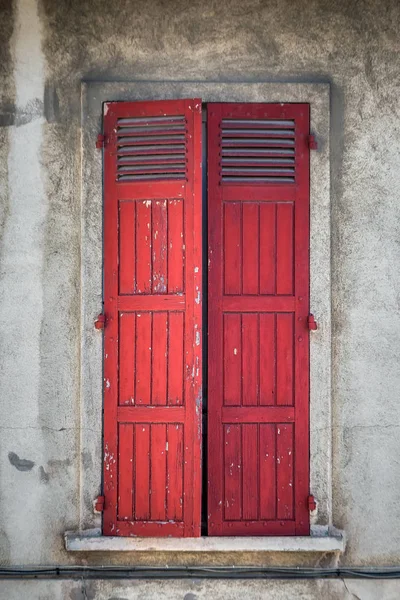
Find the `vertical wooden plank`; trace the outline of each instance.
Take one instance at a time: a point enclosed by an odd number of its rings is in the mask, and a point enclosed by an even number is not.
[[[202,397],[201,378],[202,337],[201,331],[202,315],[201,302],[202,282],[201,271],[202,249],[202,206],[201,183],[202,160],[201,139],[202,117],[201,101],[197,99],[189,104],[186,114],[188,127],[193,127],[193,135],[188,137],[187,168],[192,177],[187,184],[187,199],[185,203],[185,282],[186,316],[184,328],[184,370],[183,379],[184,383],[185,423],[185,450],[184,471],[185,493],[184,498],[185,536],[191,537],[200,535],[201,519],[201,414]]]
[[[260,431],[259,452],[260,492],[259,500],[260,506],[260,519],[271,520],[276,519],[276,434],[275,425],[269,424],[259,424]]]
[[[135,520],[146,520],[150,519],[150,434],[151,426],[148,424],[142,424],[140,423],[135,425],[135,454],[134,459],[135,465]]]
[[[276,204],[271,202],[260,204],[260,294],[267,295],[275,294],[276,274]]]
[[[133,515],[133,492],[134,488],[133,467],[133,424],[120,423],[119,428],[119,443],[118,466],[118,519],[132,519]]]
[[[240,203],[233,202],[224,204],[224,290],[226,295],[241,294],[242,267],[241,269],[242,262],[241,257],[242,248],[241,237],[241,221],[242,219]]]
[[[163,521],[166,519],[166,497],[167,493],[166,466],[166,424],[152,424],[151,429],[151,496],[150,494],[151,519]]]
[[[166,519],[173,520],[182,521],[183,515],[183,428],[181,424],[167,424],[167,512]]]
[[[109,319],[104,331],[104,393],[103,397],[104,415],[104,439],[103,446],[104,450],[103,471],[105,502],[103,518],[103,535],[115,535],[117,522],[118,502],[118,429],[117,414],[119,386],[118,381],[119,366],[118,337],[119,324],[117,299],[118,291],[118,195],[115,183],[116,161],[116,154],[107,149],[104,153],[104,311]],[[105,133],[111,132],[115,124],[115,120],[108,112],[104,117],[104,129]]]
[[[183,202],[180,200],[168,200],[168,239],[167,243],[168,249],[168,293],[183,293],[184,289],[184,246],[185,242],[184,235],[184,225]]]
[[[259,205],[256,203],[243,203],[242,212],[243,224],[242,241],[243,265],[242,263],[243,283],[242,294],[257,295],[259,292],[259,256],[260,252],[259,233],[260,222],[259,221]]]
[[[135,202],[120,202],[119,205],[119,294],[130,294],[134,293],[135,287]]]
[[[240,405],[242,396],[242,374],[241,370],[242,358],[241,323],[241,315],[233,313],[231,314],[224,314],[223,319],[224,353],[223,362],[224,382],[223,386],[224,404],[228,406]]]
[[[258,382],[260,356],[259,351],[259,337],[258,314],[243,313],[241,317],[242,319],[242,406],[257,406],[259,393],[259,380]]]
[[[205,233],[203,229],[202,174],[203,167],[202,132],[202,107],[201,100],[197,99],[193,104],[193,210],[191,225],[193,234],[192,263],[193,277],[188,282],[186,297],[190,296],[192,309],[193,319],[191,324],[192,328],[192,361],[194,368],[194,376],[192,382],[187,379],[186,384],[191,392],[187,394],[189,410],[184,432],[185,438],[188,434],[193,440],[189,455],[191,462],[191,475],[193,483],[193,491],[190,495],[190,502],[185,503],[185,515],[190,511],[193,516],[192,523],[184,530],[187,536],[201,536],[202,488],[202,420],[203,384],[202,361],[204,340],[202,323],[203,307],[203,271],[202,267],[203,259],[203,241]],[[185,482],[187,479],[186,471],[184,472]],[[189,423],[191,427],[187,427]]]
[[[168,405],[183,405],[183,384],[184,362],[184,352],[183,348],[184,340],[184,325],[183,314],[178,312],[171,312],[169,315],[168,340]]]
[[[242,424],[242,461],[243,493],[243,512],[242,516],[243,520],[258,520],[259,493],[259,470],[258,447],[258,425],[254,424]]]
[[[151,361],[152,351],[151,347],[152,339],[152,313],[146,312],[138,312],[136,320],[136,362],[135,401],[137,405],[149,405],[151,397]]]
[[[275,342],[276,328],[275,322],[276,318],[274,314],[270,313],[262,313],[260,317],[259,348],[260,364],[260,373],[259,377],[260,381],[260,389],[259,393],[260,397],[260,405],[265,406],[274,405],[276,402],[276,391],[275,393],[276,383],[275,379],[276,373],[276,346]]]
[[[152,203],[149,199],[148,201],[137,201],[136,204],[136,293],[147,294],[151,293],[152,275],[152,212],[151,207]]]
[[[294,231],[293,214],[293,203],[282,203],[277,205],[277,286],[276,293],[281,295],[293,293],[293,277],[294,273],[293,256]]]
[[[119,370],[119,405],[130,405],[135,403],[135,383],[135,339],[136,317],[135,313],[120,313],[119,318],[119,355],[120,359]]]
[[[290,424],[287,425],[280,424],[276,425],[277,441],[277,519],[293,519],[294,514],[293,499],[293,426]]]
[[[225,502],[224,511],[226,520],[240,520],[242,516],[242,460],[241,437],[241,425],[228,424],[224,428],[224,472]]]
[[[167,204],[166,200],[158,200],[152,202],[152,294],[165,294],[167,290],[167,281],[168,277],[167,268],[168,261],[167,260]]]
[[[293,405],[293,386],[294,382],[293,377],[294,358],[293,353],[294,348],[293,321],[293,314],[280,313],[276,315],[277,323],[277,329],[276,340],[277,348],[276,352],[277,370],[277,405]]]
[[[207,108],[208,146],[208,299],[208,453],[208,535],[220,535],[222,531],[224,511],[224,431],[221,421],[222,407],[224,403],[224,333],[222,299],[224,291],[224,222],[222,196],[222,188],[219,184],[219,156],[221,104],[212,108],[210,104]]]
[[[309,482],[310,429],[309,424],[309,378],[310,374],[309,365],[309,332],[306,326],[306,319],[310,309],[310,258],[309,254],[310,236],[310,184],[309,151],[307,144],[307,137],[299,135],[296,138],[296,164],[299,192],[296,198],[295,209],[295,288],[294,293],[298,299],[299,305],[295,319],[295,366],[294,401],[296,417],[294,432],[294,494],[296,530],[296,535],[309,535],[310,531],[309,513],[307,505],[303,500],[310,493]],[[297,131],[308,131],[310,119],[310,106],[308,104],[296,120]],[[301,156],[307,157],[302,161]]]
[[[168,316],[167,312],[153,312],[152,340],[151,344],[152,352],[152,374],[151,401],[152,405],[165,405],[167,401],[167,338]]]

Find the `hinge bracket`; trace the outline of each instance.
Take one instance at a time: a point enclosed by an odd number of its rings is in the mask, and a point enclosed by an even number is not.
[[[315,499],[313,495],[309,495],[308,498],[308,510],[311,512],[316,510],[317,506],[316,500]]]
[[[95,501],[94,507],[97,512],[102,512],[104,511],[105,497],[103,496],[98,496]]]
[[[96,319],[94,323],[95,328],[99,330],[101,330],[105,328],[106,319],[104,314],[99,314]]]
[[[105,135],[101,134],[98,134],[96,142],[96,148],[99,149],[103,149],[105,146]]]
[[[318,325],[313,314],[310,314],[308,317],[308,328],[310,331],[314,330],[314,331],[318,329]]]
[[[311,135],[308,135],[308,146],[310,150],[317,150],[318,148],[318,143],[314,135],[313,134],[309,134]]]

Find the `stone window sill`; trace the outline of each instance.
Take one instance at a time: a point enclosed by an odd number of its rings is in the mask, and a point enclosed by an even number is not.
[[[212,553],[235,552],[318,552],[325,553],[329,552],[342,553],[345,548],[345,536],[340,532],[335,532],[335,535],[326,535],[267,537],[228,537],[172,538],[158,538],[120,537],[102,536],[99,530],[90,530],[81,532],[65,532],[65,544],[67,551],[76,552],[89,552],[93,551],[108,552],[180,552],[208,552]]]

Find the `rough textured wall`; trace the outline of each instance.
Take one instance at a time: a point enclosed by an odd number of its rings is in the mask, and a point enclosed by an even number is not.
[[[88,1],[16,0],[13,12],[9,3],[3,1],[1,25],[3,103],[0,153],[8,152],[8,167],[1,166],[1,190],[7,201],[1,248],[1,342],[0,373],[3,407],[0,463],[2,506],[0,528],[7,543],[1,547],[1,561],[12,563],[63,563],[77,559],[64,553],[61,533],[77,524],[78,455],[80,437],[78,419],[79,330],[80,146],[80,83],[82,79],[108,80],[325,81],[332,85],[332,173],[334,344],[334,523],[349,534],[348,550],[342,561],[347,564],[400,564],[400,545],[395,525],[399,520],[400,451],[399,358],[400,351],[399,284],[399,169],[400,165],[399,74],[398,66],[400,6],[397,0],[365,0],[353,4],[345,0],[277,0],[175,1],[149,0]]]
[[[13,77],[13,64],[11,56],[11,38],[13,30],[14,18],[11,2],[7,0],[1,0],[0,5],[1,16],[0,21],[0,237],[1,271],[3,273],[4,241],[4,232],[10,211],[8,181],[8,156],[9,150],[8,129],[15,119],[14,107],[15,93]],[[7,562],[9,557],[10,545],[6,530],[0,521],[0,560]],[[0,481],[4,480],[3,471],[7,466],[4,461],[4,453],[5,449],[1,448],[0,467]],[[3,488],[0,484],[0,506],[6,501]],[[3,357],[5,349],[0,337],[0,351]],[[2,402],[6,400],[6,393]]]
[[[19,600],[23,598],[46,600],[157,600],[161,598],[167,600],[240,600],[245,597],[255,600],[398,600],[398,581],[362,581],[349,579],[304,581],[293,580],[289,581],[240,581],[198,580],[112,581],[97,580],[87,581],[39,581],[34,583],[30,581],[4,582],[0,592],[0,598],[6,600]]]

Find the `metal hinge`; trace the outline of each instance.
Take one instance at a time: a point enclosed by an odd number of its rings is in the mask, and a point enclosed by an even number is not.
[[[99,314],[94,322],[94,325],[96,329],[101,330],[105,328],[106,319],[104,314]]]
[[[103,496],[98,496],[95,501],[94,505],[95,511],[99,512],[103,512],[104,511],[105,497]]]
[[[308,510],[311,512],[316,510],[317,506],[316,500],[315,499],[313,495],[309,495],[308,498]]]
[[[313,134],[309,134],[311,135],[308,135],[308,145],[309,149],[316,150],[318,149],[318,143],[314,135]]]
[[[98,134],[96,142],[96,148],[98,149],[102,149],[104,148],[106,144],[106,140],[105,135],[101,134]]]
[[[313,314],[310,314],[308,317],[308,329],[311,330],[316,330],[318,329],[318,325]]]

